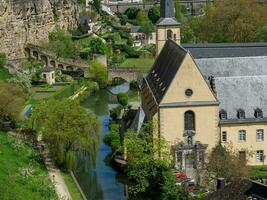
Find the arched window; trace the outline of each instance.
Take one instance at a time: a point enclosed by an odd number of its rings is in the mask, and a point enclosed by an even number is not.
[[[226,120],[227,118],[227,112],[226,111],[222,109],[219,114],[220,119],[222,120]]]
[[[255,113],[254,114],[255,118],[263,118],[263,113],[261,109],[257,108],[256,110],[255,108]]]
[[[241,109],[240,108],[237,112],[237,117],[240,119],[245,119],[245,111]]]
[[[193,112],[191,111],[187,111],[186,113],[185,111],[184,118],[184,129],[187,130],[195,130],[195,116]]]
[[[173,35],[172,31],[173,30],[167,30],[167,39],[172,39],[172,33]]]

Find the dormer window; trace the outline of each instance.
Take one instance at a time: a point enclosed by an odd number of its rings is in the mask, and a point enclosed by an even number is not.
[[[245,119],[245,111],[241,109],[240,108],[237,112],[237,118],[240,119]]]
[[[220,119],[222,120],[226,120],[227,118],[227,112],[226,111],[222,109],[219,114]]]
[[[255,118],[263,118],[263,113],[261,109],[258,108],[256,109],[254,114]]]

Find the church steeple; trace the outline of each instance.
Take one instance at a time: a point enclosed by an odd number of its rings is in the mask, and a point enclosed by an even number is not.
[[[160,3],[160,17],[163,18],[171,18],[175,17],[174,10],[174,4],[173,0],[161,0]]]
[[[173,40],[178,44],[180,44],[180,23],[175,19],[174,0],[161,0],[160,3],[160,14],[161,18],[159,20],[156,25],[156,45],[157,55],[159,54],[165,43],[168,39],[172,39]]]

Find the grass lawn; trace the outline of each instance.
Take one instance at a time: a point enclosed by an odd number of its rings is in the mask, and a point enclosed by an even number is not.
[[[73,200],[82,200],[82,197],[72,178],[70,174],[66,172],[62,172],[61,170],[61,173],[64,178],[64,180],[68,188],[70,193]]]
[[[126,59],[122,64],[121,63],[119,67],[124,68],[139,68],[147,70],[151,68],[154,62],[154,58],[130,58]]]
[[[267,165],[263,165],[265,166],[250,166],[250,168],[252,176],[256,178],[256,179],[260,179],[263,178],[267,179]]]
[[[4,68],[2,68],[0,66],[0,82],[3,82],[7,80],[5,79],[8,79],[10,75],[9,74],[8,70]]]
[[[15,139],[8,134],[0,131],[0,200],[9,200],[13,199],[20,200],[49,200],[58,199],[53,185],[49,178],[45,165],[44,165],[39,153],[30,146],[21,141],[22,140]]]

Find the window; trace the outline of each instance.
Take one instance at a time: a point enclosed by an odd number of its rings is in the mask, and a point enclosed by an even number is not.
[[[174,34],[174,39],[176,42],[176,34]]]
[[[186,89],[185,94],[188,98],[189,97],[192,96],[193,92],[191,89]]]
[[[264,160],[264,156],[265,158],[264,153],[264,151],[262,150],[257,150],[256,153],[256,161],[261,162],[265,161]]]
[[[46,78],[46,74],[43,74],[43,78],[45,79]]]
[[[264,130],[262,129],[258,129],[256,132],[256,140],[259,141],[263,141],[264,139]]]
[[[172,39],[172,30],[167,30],[167,39]]]
[[[239,141],[241,142],[245,142],[246,140],[246,131],[244,130],[240,130],[239,133]]]
[[[192,136],[188,136],[187,139],[187,144],[190,146],[194,145],[193,144],[193,140]]]
[[[52,79],[54,79],[54,73],[52,73]]]
[[[186,113],[185,111],[184,118],[184,129],[187,130],[195,130],[195,117],[193,112],[191,111],[187,111]]]
[[[237,117],[240,119],[245,119],[245,114],[244,110],[240,109],[237,111]]]
[[[261,109],[258,108],[256,109],[254,114],[255,118],[263,118],[263,113]]]
[[[223,142],[227,142],[227,133],[228,132],[224,131],[222,133],[222,140]]]
[[[222,109],[219,114],[220,119],[222,120],[226,120],[227,118],[227,112],[226,111]]]

